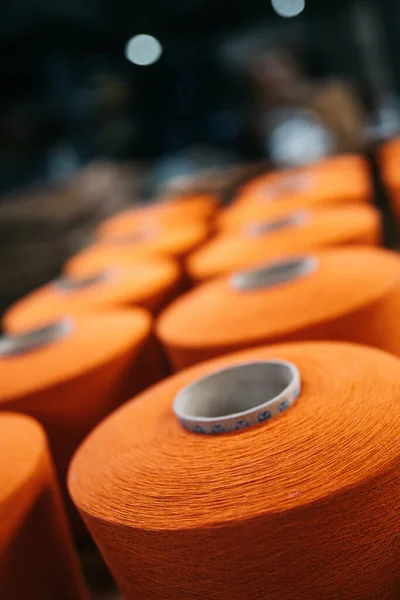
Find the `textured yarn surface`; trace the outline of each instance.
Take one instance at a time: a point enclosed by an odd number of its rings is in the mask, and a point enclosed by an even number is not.
[[[323,343],[303,343],[262,348],[205,363],[171,377],[132,401],[100,425],[83,444],[73,460],[69,474],[69,487],[73,498],[127,600],[262,600],[398,600],[400,591],[399,556],[400,519],[399,437],[400,419],[400,360],[379,350],[347,344]],[[172,411],[173,398],[183,386],[216,369],[243,362],[276,358],[292,361],[300,371],[303,390],[293,406],[271,422],[232,434],[207,437],[182,430]]]
[[[378,211],[371,206],[365,205],[335,208],[310,214],[309,219],[300,225],[290,226],[283,230],[261,234],[257,236],[251,236],[246,232],[233,232],[221,234],[204,246],[190,255],[186,262],[187,271],[192,280],[199,281],[274,258],[290,253],[297,253],[323,247],[356,244],[374,245],[379,243],[380,237],[380,217]]]
[[[36,327],[45,314],[47,320],[55,320],[69,313],[74,313],[96,309],[107,309],[130,308],[136,305],[156,312],[174,296],[180,283],[180,271],[177,264],[167,259],[155,258],[141,259],[132,264],[122,261],[118,264],[110,264],[104,270],[105,275],[104,279],[85,286],[79,289],[65,290],[59,287],[56,280],[34,291],[14,304],[7,312],[4,318],[6,326],[10,328],[27,329]],[[84,261],[77,263],[67,273],[73,277],[85,277],[102,273],[89,268]]]
[[[184,197],[170,201],[152,205],[147,207],[128,210],[120,213],[103,222],[98,229],[98,235],[103,238],[113,238],[125,235],[133,234],[142,231],[147,227],[156,224],[175,225],[187,221],[192,221],[197,222],[202,221],[206,222],[210,220],[216,212],[218,203],[216,197],[209,195],[197,195],[199,196]]]
[[[5,600],[89,600],[89,595],[85,588],[74,551],[52,465],[45,435],[40,425],[28,417],[3,412],[0,416],[0,597]]]
[[[239,290],[234,288],[230,277],[225,276],[204,283],[179,298],[163,311],[156,324],[157,334],[163,345],[174,368],[179,369],[229,352],[269,343],[310,339],[334,339],[351,341],[373,345],[400,355],[400,329],[396,329],[400,314],[400,258],[396,253],[376,248],[358,248],[354,247],[328,250],[310,255],[316,258],[317,266],[315,271],[286,282],[266,288]]]

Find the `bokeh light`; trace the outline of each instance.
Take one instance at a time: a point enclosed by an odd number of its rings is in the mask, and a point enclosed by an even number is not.
[[[136,65],[145,66],[151,65],[158,61],[162,54],[162,46],[158,40],[153,36],[146,34],[138,34],[131,38],[127,43],[125,49],[125,55],[128,60]]]
[[[305,0],[271,0],[272,6],[277,14],[283,17],[288,18],[294,17],[300,14],[304,10],[305,6]]]

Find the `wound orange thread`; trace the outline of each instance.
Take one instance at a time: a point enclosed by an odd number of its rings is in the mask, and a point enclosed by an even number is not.
[[[247,289],[235,286],[236,275],[223,277],[204,283],[176,300],[162,312],[156,324],[156,332],[174,368],[179,369],[230,352],[263,344],[310,339],[335,339],[370,344],[400,355],[400,334],[395,326],[399,319],[400,293],[400,259],[397,254],[381,249],[365,247],[326,250],[318,253],[310,253],[280,262],[264,263],[257,268],[238,273],[249,278]],[[302,271],[291,266],[314,260],[314,268]],[[261,283],[257,288],[257,277]],[[283,276],[276,278],[281,271]]]
[[[129,234],[110,239],[100,239],[95,243],[80,252],[70,260],[69,267],[74,268],[75,261],[81,263],[85,261],[95,266],[104,267],[114,262],[127,261],[133,262],[148,256],[163,256],[173,258],[181,262],[187,255],[206,241],[209,236],[209,226],[201,222],[179,222],[174,225],[159,225],[150,227],[141,234]]]
[[[287,202],[296,205],[311,206],[322,205],[326,206],[371,201],[372,197],[371,179],[368,165],[364,158],[356,155],[340,155],[303,167],[262,175],[253,179],[245,184],[239,191],[232,207],[238,207],[253,204],[274,203],[278,204]]]
[[[72,543],[44,432],[34,420],[24,416],[3,412],[0,416],[0,598],[7,600],[89,600],[89,595],[84,584]]]
[[[181,284],[180,270],[177,264],[166,258],[146,258],[131,263],[124,261],[100,265],[84,259],[75,261],[66,267],[66,275],[35,290],[13,305],[5,315],[5,327],[11,327],[16,323],[19,329],[36,327],[45,314],[48,320],[55,320],[67,314],[87,311],[126,308],[140,306],[156,313],[175,296]]]
[[[397,358],[373,348],[333,343],[301,343],[256,349],[202,364],[177,374],[144,393],[102,423],[87,439],[76,454],[69,472],[69,489],[76,504],[110,568],[126,600],[227,600],[322,600],[398,600],[399,592],[400,479],[398,475],[400,451],[398,433],[400,426],[400,363]],[[171,410],[175,396],[186,385],[221,368],[269,358],[290,361],[299,369],[303,388],[295,403],[272,421],[231,434],[201,435],[183,430]]]
[[[351,245],[377,245],[380,240],[380,216],[377,210],[367,205],[358,205],[347,207],[329,209],[312,213],[303,223],[293,225],[281,230],[253,236],[246,230],[239,232],[228,232],[220,235],[189,256],[186,262],[187,271],[192,280],[200,281],[255,264],[290,253],[296,253],[330,246]]]
[[[65,474],[73,452],[95,425],[124,402],[165,374],[159,370],[151,340],[151,316],[141,308],[132,310],[95,315],[80,314],[63,321],[70,325],[66,333],[55,340],[22,352],[13,352],[12,347],[20,337],[0,338],[0,379],[2,383],[0,393],[0,411],[12,411],[24,413],[37,419],[44,427],[48,436],[61,485],[65,490]],[[19,328],[9,320],[8,324],[14,332]],[[3,351],[1,345],[7,344]]]
[[[395,138],[381,147],[379,154],[379,159],[383,181],[388,189],[390,203],[398,223],[400,220],[400,179],[398,166],[400,158],[400,138]]]
[[[212,219],[216,212],[218,204],[217,198],[211,195],[195,195],[193,196],[186,196],[140,208],[134,208],[119,213],[105,221],[101,224],[98,230],[99,237],[103,239],[113,239],[126,235],[131,235],[143,231],[156,225],[173,226],[187,222],[197,222],[201,221],[206,223]]]

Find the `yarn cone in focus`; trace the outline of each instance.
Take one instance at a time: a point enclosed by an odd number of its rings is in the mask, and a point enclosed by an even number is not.
[[[227,600],[322,600],[397,600],[399,592],[400,480],[399,474],[400,382],[400,360],[384,352],[359,345],[316,342],[266,347],[224,357],[179,373],[145,392],[107,419],[87,438],[73,459],[69,473],[69,490],[115,578],[126,600],[165,600],[173,598]],[[204,424],[231,418],[237,431],[211,435],[185,430],[188,420]],[[186,417],[181,425],[173,411],[178,402]],[[259,414],[253,427],[247,419],[248,414]],[[273,405],[276,416],[271,417],[266,407]]]
[[[355,205],[347,207],[334,208],[312,213],[301,213],[293,216],[289,221],[283,220],[277,224],[273,221],[261,222],[251,227],[246,227],[239,232],[229,232],[218,236],[191,255],[186,262],[187,271],[192,280],[199,281],[275,258],[290,254],[331,246],[352,245],[379,245],[381,233],[379,213],[374,207],[365,205]]]
[[[89,600],[89,595],[85,587],[71,540],[44,432],[38,423],[29,417],[3,412],[0,417],[0,597],[5,600]]]

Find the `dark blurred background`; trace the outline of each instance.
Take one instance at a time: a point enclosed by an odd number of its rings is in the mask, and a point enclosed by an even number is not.
[[[192,171],[193,165],[222,164],[285,154],[276,134],[271,151],[271,120],[265,119],[275,109],[273,124],[281,119],[283,103],[286,117],[293,108],[286,105],[285,90],[275,99],[270,88],[276,89],[276,81],[286,77],[309,99],[291,98],[296,102],[319,107],[319,112],[332,113],[332,107],[345,105],[349,114],[347,128],[339,145],[345,150],[355,148],[365,141],[365,125],[374,132],[385,115],[385,131],[397,128],[397,95],[400,85],[400,1],[307,0],[303,9],[301,0],[233,0],[227,3],[216,0],[186,0],[128,2],[123,0],[3,0],[0,9],[0,193],[45,178],[66,177],[81,166],[98,157],[129,160],[152,166],[156,181]],[[127,58],[129,40],[141,34],[151,35],[162,48],[143,47],[133,48],[131,59],[156,61],[146,66],[131,63]],[[284,14],[300,11],[294,18],[282,17],[275,10]]]
[[[157,200],[178,191],[217,192],[223,204],[230,201],[239,183],[256,171],[301,165],[335,153],[356,152],[368,156],[375,183],[375,200],[384,215],[385,243],[392,246],[395,239],[391,210],[381,183],[374,153],[379,144],[400,132],[400,0],[232,0],[228,4],[218,0],[149,0],[137,2],[111,0],[1,0],[0,11],[0,313],[16,299],[58,275],[65,261],[92,240],[97,223],[130,204]]]

